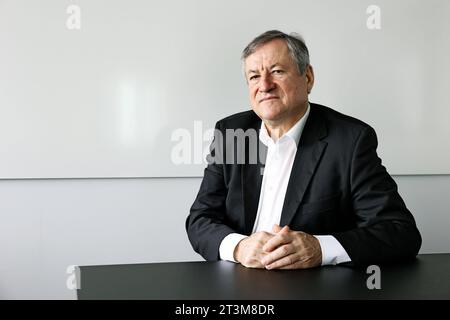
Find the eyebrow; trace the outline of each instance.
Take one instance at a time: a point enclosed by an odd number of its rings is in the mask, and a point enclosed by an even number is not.
[[[270,70],[277,66],[281,66],[277,63],[276,63],[272,65],[271,65],[269,69]],[[253,73],[258,73],[258,70],[250,70],[249,69],[248,74]]]

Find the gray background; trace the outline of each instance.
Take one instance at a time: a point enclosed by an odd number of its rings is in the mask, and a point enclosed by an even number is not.
[[[423,236],[422,253],[450,252],[449,218],[446,200],[450,198],[448,131],[449,101],[444,89],[448,87],[449,64],[448,19],[449,1],[420,1],[281,1],[276,3],[261,1],[237,2],[183,1],[10,1],[0,0],[0,148],[0,178],[0,188],[0,298],[73,299],[76,293],[66,287],[68,265],[80,265],[201,260],[191,249],[184,228],[184,222],[199,186],[202,166],[171,166],[168,156],[171,130],[180,126],[192,130],[194,120],[203,120],[205,129],[221,117],[247,108],[245,85],[240,74],[239,53],[246,42],[263,30],[274,28],[302,32],[311,48],[312,61],[316,71],[316,85],[311,101],[327,104],[371,123],[380,135],[380,154],[399,185],[400,192],[416,219]],[[82,31],[70,32],[65,29],[66,7],[72,3],[80,5],[82,12]],[[162,64],[151,70],[154,49],[176,62],[181,59],[187,62],[179,71],[165,73]],[[382,8],[382,30],[367,31],[365,10],[372,3]],[[204,36],[205,32],[221,35],[218,39]],[[194,43],[200,46],[194,51],[186,49]],[[156,82],[150,75],[160,71]],[[162,42],[164,46],[150,46]]]
[[[177,144],[170,139],[175,130],[185,128],[193,135],[194,120],[202,120],[204,130],[214,127],[215,121],[229,114],[249,109],[245,82],[241,73],[240,52],[251,39],[263,31],[274,28],[302,33],[307,41],[316,75],[316,84],[311,96],[311,101],[328,105],[371,124],[378,132],[380,143],[379,153],[393,174],[450,174],[450,150],[443,147],[450,139],[448,86],[450,75],[449,0],[400,0],[394,1],[328,0],[314,1],[282,0],[275,2],[262,0],[228,1],[191,0],[181,1],[40,0],[1,0],[0,5],[0,111],[0,178],[149,177],[201,176],[203,164],[176,165],[171,160],[171,150]],[[81,7],[81,30],[71,31],[66,28],[66,8],[70,2]],[[366,8],[373,3],[381,7],[381,30],[368,30]]]

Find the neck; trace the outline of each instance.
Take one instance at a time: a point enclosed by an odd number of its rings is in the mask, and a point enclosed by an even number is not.
[[[282,121],[264,121],[267,130],[269,135],[275,142],[280,138],[287,132],[305,115],[307,108],[307,103],[306,105],[303,109],[302,107],[301,112],[300,112]]]

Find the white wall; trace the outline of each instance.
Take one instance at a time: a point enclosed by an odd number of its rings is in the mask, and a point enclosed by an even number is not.
[[[192,133],[194,121],[201,120],[205,131],[221,118],[250,108],[245,83],[241,71],[240,52],[250,40],[265,30],[276,29],[303,33],[309,48],[316,78],[310,101],[324,104],[368,122],[376,129],[380,143],[379,153],[393,174],[450,174],[450,148],[441,148],[450,140],[448,84],[450,80],[450,18],[450,0],[376,0],[319,0],[276,0],[233,0],[221,1],[199,0],[150,1],[140,0],[115,1],[107,0],[0,0],[0,178],[101,178],[132,177],[193,177],[201,175],[203,166],[200,161],[179,166],[172,159],[172,133],[185,128]],[[68,30],[66,24],[69,3],[80,7],[81,30]],[[367,20],[371,20],[367,10],[373,3],[380,7],[380,29],[367,29]],[[200,151],[204,133],[200,130]]]
[[[192,250],[184,229],[184,222],[199,187],[201,178],[158,178],[146,179],[0,180],[0,299],[75,299],[75,292],[66,288],[66,269],[68,265],[109,264],[201,260]],[[450,224],[447,201],[450,197],[450,176],[397,176],[396,180],[402,195],[415,217],[423,237],[422,253],[441,252],[450,252],[450,234],[447,229]]]

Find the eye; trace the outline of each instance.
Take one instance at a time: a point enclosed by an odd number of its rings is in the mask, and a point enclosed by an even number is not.
[[[277,74],[281,74],[285,71],[278,69],[276,69],[272,71],[272,73]]]
[[[249,80],[251,81],[256,79],[259,78],[259,75],[254,75],[250,77]]]

